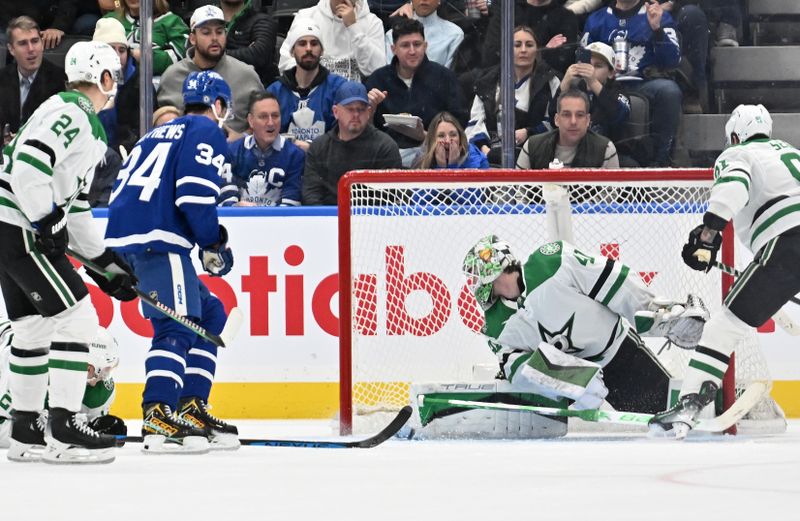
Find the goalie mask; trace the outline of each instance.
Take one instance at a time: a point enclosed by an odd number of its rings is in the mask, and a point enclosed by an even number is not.
[[[493,283],[503,272],[508,267],[520,264],[511,251],[510,246],[495,235],[489,235],[482,238],[469,251],[464,259],[462,268],[467,281],[467,286],[483,310],[488,310],[498,298],[493,295]]]
[[[111,372],[119,363],[118,343],[114,337],[103,327],[98,327],[97,334],[90,344],[88,362],[94,369],[89,373],[88,382],[91,386],[102,380],[104,381],[110,378]]]
[[[743,104],[736,107],[732,113],[725,127],[726,137],[726,146],[732,145],[731,136],[733,133],[739,138],[739,142],[743,143],[754,136],[758,135],[762,135],[768,138],[772,135],[772,119],[766,108],[762,105],[747,105]]]

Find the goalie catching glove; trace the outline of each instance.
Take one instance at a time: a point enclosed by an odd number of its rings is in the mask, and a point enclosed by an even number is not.
[[[635,312],[635,324],[636,330],[641,336],[665,337],[680,348],[691,349],[695,348],[701,337],[705,323],[709,317],[709,313],[700,296],[689,294],[685,303],[677,303],[673,301],[662,299],[654,299],[646,311]]]
[[[129,301],[134,299],[137,295],[134,288],[138,281],[129,265],[118,255],[113,250],[106,248],[103,254],[92,260],[95,264],[104,269],[105,273],[98,273],[90,269],[86,270],[87,274],[91,277],[100,289],[107,294],[121,301]]]
[[[230,272],[234,262],[232,250],[227,246],[228,238],[228,234],[226,228],[220,224],[219,229],[219,240],[216,244],[200,248],[198,254],[203,266],[204,270],[213,276],[222,276]]]

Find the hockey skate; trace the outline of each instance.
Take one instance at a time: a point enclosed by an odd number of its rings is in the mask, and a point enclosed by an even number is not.
[[[12,411],[11,441],[7,454],[9,460],[17,462],[33,462],[40,461],[46,445],[44,434],[47,421],[47,411],[42,412]]]
[[[695,425],[697,417],[702,409],[715,399],[718,388],[717,384],[710,381],[704,381],[698,393],[692,393],[682,396],[674,406],[667,410],[656,414],[649,422],[651,436],[663,436],[668,432],[674,435],[675,439],[684,439]]]
[[[161,403],[152,403],[145,406],[142,434],[144,438],[143,452],[150,454],[206,454],[209,450],[209,443],[205,431],[182,419],[172,411],[169,405]]]
[[[182,419],[205,431],[211,445],[210,446],[212,450],[235,450],[240,447],[240,443],[238,439],[238,428],[215,417],[208,412],[209,406],[202,399],[195,397],[188,397],[181,399],[179,410],[179,414]]]
[[[42,456],[44,463],[61,464],[109,463],[115,460],[114,448],[116,444],[116,437],[97,433],[91,428],[86,421],[85,415],[77,414],[66,409],[53,407],[49,411],[48,431],[46,435],[47,447]]]

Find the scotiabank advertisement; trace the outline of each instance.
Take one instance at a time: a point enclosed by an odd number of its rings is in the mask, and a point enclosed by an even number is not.
[[[227,392],[215,412],[228,417],[329,417],[336,413],[339,372],[338,316],[338,228],[335,208],[220,208],[221,222],[227,227],[235,257],[234,269],[224,278],[201,276],[212,292],[229,308],[237,305],[244,313],[244,323],[231,348],[219,349],[215,392]],[[359,352],[353,355],[368,369],[363,380],[464,381],[474,376],[477,365],[492,366],[494,357],[476,332],[472,297],[465,293],[459,264],[464,254],[480,235],[502,232],[523,259],[548,238],[544,216],[530,216],[521,228],[506,216],[487,222],[486,216],[416,217],[410,227],[396,216],[365,225],[356,248],[363,253],[353,274],[356,289],[366,289],[355,301],[354,334]],[[666,223],[671,234],[656,232],[662,254],[639,257],[656,246],[634,243],[624,235],[631,225],[630,216],[608,220],[591,232],[592,242],[581,246],[594,255],[598,253],[625,261],[659,295],[663,287],[678,288],[677,292],[690,291],[707,276],[688,270],[680,261],[679,250],[690,227],[683,223]],[[144,376],[144,365],[152,330],[141,314],[139,302],[121,303],[106,296],[86,278],[101,324],[109,328],[120,344],[122,362],[114,374],[120,384],[119,400],[127,404],[121,414],[135,417]],[[800,413],[795,385],[800,378],[800,353],[797,338],[770,323],[757,336],[776,387],[772,393],[788,413]],[[663,217],[636,216],[635,226],[655,230],[660,224],[643,220]],[[800,307],[789,303],[783,310],[800,324]],[[576,235],[588,236],[581,218],[575,218]],[[661,286],[670,277],[687,273],[682,282]],[[100,230],[105,227],[105,211],[95,212]],[[195,249],[194,260],[199,273],[203,273]],[[714,293],[719,281],[710,283]]]

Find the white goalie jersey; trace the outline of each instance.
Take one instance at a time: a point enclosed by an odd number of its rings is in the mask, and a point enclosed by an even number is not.
[[[484,333],[497,356],[507,379],[511,380],[529,353],[536,349],[540,342],[550,344],[566,354],[604,366],[612,359],[628,333],[637,311],[648,308],[655,297],[627,266],[604,257],[585,254],[564,241],[544,244],[521,265],[525,288],[522,296],[517,302],[499,299],[486,311]]]

